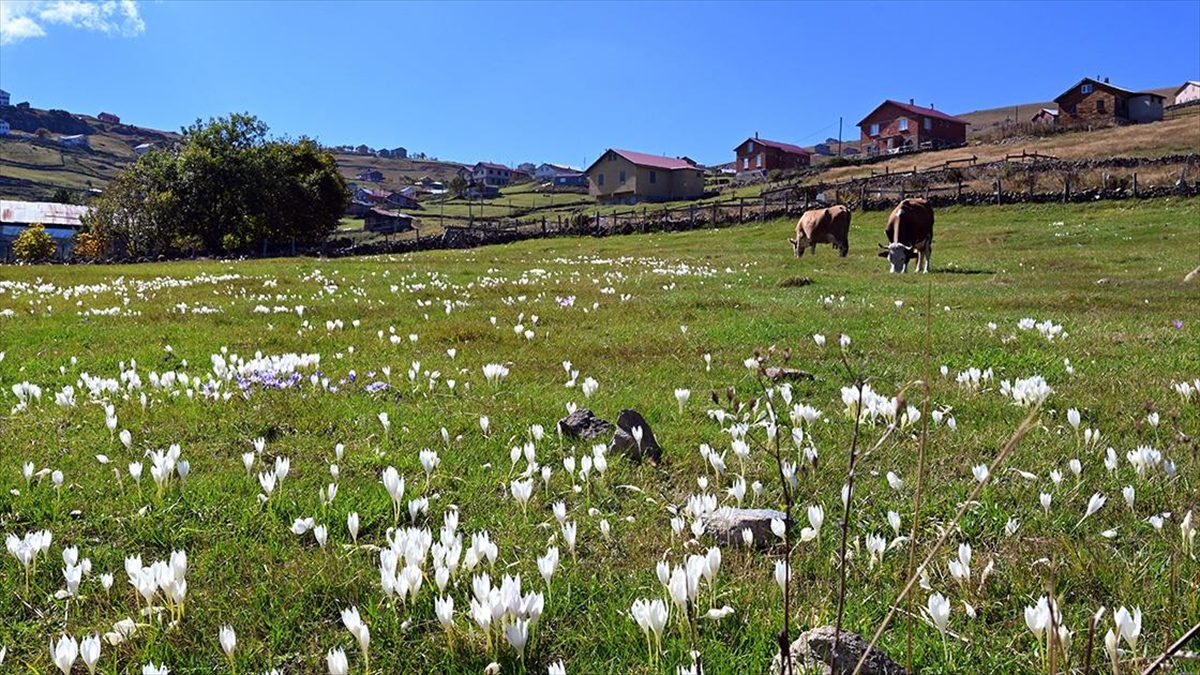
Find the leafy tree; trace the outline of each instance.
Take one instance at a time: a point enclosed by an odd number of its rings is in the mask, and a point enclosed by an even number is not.
[[[41,223],[35,223],[19,233],[13,242],[12,247],[14,255],[19,261],[28,262],[48,259],[54,256],[56,249],[53,239]]]
[[[156,251],[198,249],[210,253],[290,242],[304,244],[317,243],[334,230],[351,198],[333,157],[311,140],[268,139],[268,126],[250,114],[238,114],[196,123],[183,130],[183,138],[177,149],[147,153],[114,181],[95,203],[86,223],[106,238],[124,245],[131,254],[144,254]]]
[[[449,187],[451,191],[455,196],[462,197],[466,192],[469,186],[467,181],[461,175],[457,175],[449,182]]]
[[[51,200],[52,202],[64,204],[70,204],[74,203],[72,195],[70,191],[63,187],[59,187],[52,192]]]

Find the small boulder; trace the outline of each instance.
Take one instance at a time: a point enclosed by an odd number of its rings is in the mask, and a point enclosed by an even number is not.
[[[772,675],[798,675],[810,673],[824,675],[851,675],[860,658],[867,650],[870,641],[855,633],[842,629],[838,641],[836,670],[831,666],[836,628],[831,625],[818,627],[803,633],[791,644],[792,667],[786,670],[782,667],[780,654],[774,656],[771,669]],[[860,675],[907,675],[907,670],[876,647],[871,649],[860,671]]]
[[[568,416],[558,421],[558,427],[561,433],[568,438],[590,440],[606,435],[613,429],[613,425],[609,422],[596,416],[589,408],[578,408]]]
[[[648,423],[642,415],[633,410],[626,409],[619,412],[617,426],[610,444],[610,452],[617,453],[623,453],[637,459],[647,458],[651,464],[657,466],[661,458],[662,451]],[[640,445],[633,435],[633,429],[640,427],[642,436]]]
[[[786,520],[786,513],[771,509],[748,509],[728,507],[722,507],[705,517],[705,530],[717,540],[719,544],[727,546],[744,546],[743,531],[751,531],[754,546],[761,549],[769,547],[779,539],[771,530],[771,520],[776,519]]]

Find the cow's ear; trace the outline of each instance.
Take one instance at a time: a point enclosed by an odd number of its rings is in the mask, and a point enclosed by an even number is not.
[[[788,238],[789,243],[793,245],[793,246],[796,245],[796,240],[791,238]]]
[[[884,248],[885,249],[880,249],[877,253],[877,257],[882,257],[886,258],[888,255],[888,249]]]

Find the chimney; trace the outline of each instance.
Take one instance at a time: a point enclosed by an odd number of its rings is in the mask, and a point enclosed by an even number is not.
[[[931,110],[935,109],[935,106],[932,102],[929,107],[930,107]]]
[[[915,100],[914,98],[910,98],[909,103],[910,105],[914,105],[915,104]]]
[[[759,138],[759,134],[756,130],[753,137],[757,140]]]
[[[1108,82],[1109,84],[1109,78],[1106,76],[1103,81],[1107,84]]]

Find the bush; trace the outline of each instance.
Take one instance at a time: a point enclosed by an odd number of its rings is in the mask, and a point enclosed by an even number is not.
[[[12,246],[14,255],[19,261],[28,262],[43,260],[53,257],[56,251],[56,246],[51,236],[45,230],[43,224],[35,223],[20,233],[15,239]]]
[[[89,231],[80,231],[75,234],[74,239],[74,254],[80,257],[90,259],[97,259],[103,257],[108,248],[108,243],[100,234]]]

